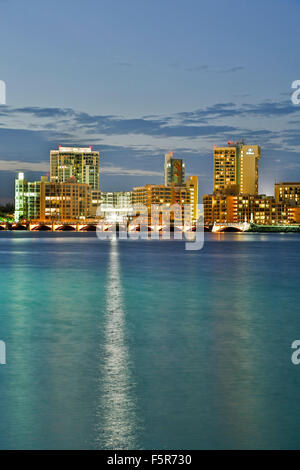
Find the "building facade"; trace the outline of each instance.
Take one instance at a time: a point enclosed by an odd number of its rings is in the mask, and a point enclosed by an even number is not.
[[[185,184],[185,164],[182,159],[178,159],[173,157],[173,152],[170,152],[165,155],[164,174],[164,185],[167,186],[176,185],[180,186]]]
[[[133,204],[137,205],[141,204],[147,207],[149,211],[151,209],[151,205],[156,204],[165,204],[172,205],[172,200],[173,188],[168,186],[162,185],[153,185],[149,184],[142,187],[133,187]]]
[[[300,205],[300,182],[284,182],[280,183],[275,183],[275,200],[278,202],[288,202],[296,206]]]
[[[198,206],[198,197],[199,199],[198,193],[199,189],[198,184],[198,176],[189,176],[187,180],[186,181],[186,185],[189,191],[190,195],[190,202],[193,222],[195,222],[198,220],[200,213],[199,215]]]
[[[45,182],[41,182],[41,189],[40,220],[45,221],[67,221],[84,220],[89,218],[92,216],[91,209],[91,188],[88,184],[78,183],[72,180],[63,183]]]
[[[214,195],[208,194],[203,196],[204,212],[204,221],[206,225],[211,226],[215,223],[235,223],[252,222],[259,225],[276,225],[295,224],[300,223],[300,207],[291,207],[290,203],[286,202],[277,202],[273,196],[261,195],[239,195],[235,196],[219,195]]]
[[[50,181],[56,183],[62,183],[68,181],[71,177],[75,177],[77,183],[87,184],[90,185],[93,190],[99,189],[99,152],[92,150],[92,147],[65,147],[59,146],[59,150],[50,150]]]
[[[15,221],[19,222],[24,219],[28,220],[33,219],[39,218],[40,214],[41,188],[41,181],[33,182],[28,182],[24,177],[24,173],[20,172],[15,182]]]
[[[132,206],[133,195],[133,191],[121,191],[117,192],[101,192],[101,204],[117,208],[128,208]]]
[[[242,142],[232,143],[234,142],[228,142],[228,146],[220,147],[215,146],[214,151],[214,194],[220,193],[229,195],[246,194],[258,195],[258,164],[260,157],[260,147],[257,145],[246,145]]]
[[[135,187],[133,193],[133,204],[141,204],[147,207],[149,212],[151,211],[151,205],[162,205],[171,206],[174,204],[178,204],[182,207],[182,211],[185,211],[185,216],[189,215],[194,224],[198,218],[198,176],[190,176],[184,185],[174,185],[169,186],[163,185],[148,185],[141,187]]]
[[[112,220],[116,222],[124,222],[126,218],[130,217],[133,213],[133,191],[121,191],[117,192],[101,192],[101,200],[100,211],[98,211],[98,215],[107,219]]]
[[[32,182],[28,182],[24,177],[24,173],[19,173],[15,183],[15,221],[18,222],[22,220],[59,221],[65,221],[86,219],[92,217],[91,188],[88,184],[77,183],[73,177],[68,181],[61,183],[50,182],[47,177],[42,177],[40,181]]]
[[[237,150],[236,146],[227,144],[229,145],[226,147],[214,147],[214,194],[219,193],[227,193],[238,194],[239,189],[238,186],[238,159]]]

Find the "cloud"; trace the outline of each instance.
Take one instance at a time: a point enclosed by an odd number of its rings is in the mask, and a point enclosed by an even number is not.
[[[49,172],[49,162],[27,162],[16,160],[0,160],[0,171],[9,171],[16,172],[21,171],[40,172]],[[121,175],[136,176],[161,176],[163,172],[159,171],[149,170],[134,168],[125,168],[121,166],[110,165],[102,166],[101,164],[101,173],[108,175],[116,175],[123,176]]]
[[[147,170],[131,168],[125,168],[120,166],[116,166],[110,165],[108,166],[101,166],[101,173],[108,175],[117,175],[121,176],[125,175],[130,176],[157,176],[161,177],[162,175],[162,171]]]
[[[184,70],[191,72],[195,72],[208,70],[208,65],[204,64],[202,65],[200,65],[187,68]]]
[[[15,160],[0,160],[0,171],[12,171],[14,172],[21,171],[40,172],[38,173],[45,172],[49,172],[49,162],[27,162]]]
[[[62,135],[62,128],[65,136],[71,140],[72,136],[86,134],[88,138],[95,135],[102,136],[125,135],[139,135],[152,136],[156,138],[163,137],[179,137],[193,138],[214,135],[220,135],[224,136],[231,133],[244,133],[239,120],[237,125],[227,122],[217,122],[223,120],[256,117],[266,118],[281,117],[295,115],[300,112],[300,107],[294,105],[288,100],[279,102],[267,101],[255,104],[246,103],[239,105],[231,102],[217,103],[210,106],[199,108],[193,111],[183,112],[168,116],[147,116],[134,118],[112,115],[94,115],[83,112],[79,112],[72,109],[26,107],[22,108],[14,108],[4,107],[0,109],[0,114],[2,118],[2,127],[9,127],[5,121],[11,122],[11,127],[19,127],[22,120],[30,120],[30,130],[34,129],[42,131],[51,131],[54,138],[56,132],[58,137]]]
[[[207,122],[210,120],[229,118],[236,118],[243,117],[248,118],[252,116],[265,118],[274,117],[281,117],[296,114],[300,112],[300,106],[296,106],[291,103],[291,101],[286,100],[281,102],[267,101],[268,100],[255,104],[247,104],[247,103],[239,105],[231,102],[223,103],[217,103],[211,106],[200,108],[190,112],[182,112],[177,114],[182,120],[182,122],[187,124],[192,123],[200,123]]]
[[[236,67],[232,67],[227,69],[220,70],[219,73],[233,73],[244,70],[246,68],[243,66],[234,66]]]
[[[201,192],[211,191],[212,153],[213,144],[222,144],[227,141],[244,139],[246,143],[259,143],[262,147],[262,158],[260,164],[263,168],[260,175],[267,174],[269,179],[274,176],[275,166],[278,166],[276,178],[289,178],[293,171],[289,165],[293,165],[294,172],[299,171],[298,163],[300,159],[300,143],[298,128],[300,120],[300,106],[295,106],[287,98],[280,101],[266,100],[256,103],[245,102],[241,104],[230,101],[220,102],[173,114],[159,115],[129,116],[102,114],[92,114],[68,108],[10,107],[0,105],[0,196],[13,196],[13,186],[14,172],[24,171],[29,180],[38,180],[38,173],[43,174],[49,172],[49,151],[58,147],[58,143],[65,146],[81,146],[93,144],[93,148],[101,153],[101,189],[106,190],[130,189],[135,184],[135,178],[139,177],[138,184],[157,183],[162,182],[163,164],[163,154],[171,149],[181,158],[186,160],[188,173],[202,175]],[[281,163],[275,163],[275,157],[281,158]]]

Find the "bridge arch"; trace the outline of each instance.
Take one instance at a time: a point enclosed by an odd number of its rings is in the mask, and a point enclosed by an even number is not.
[[[231,232],[242,232],[244,231],[240,228],[236,227],[232,227],[228,226],[230,227],[221,227],[217,230],[214,232],[218,233]]]
[[[36,226],[31,229],[31,231],[51,231],[51,227],[49,227],[49,226],[45,224],[41,224],[41,225]]]
[[[250,226],[251,225],[247,222],[240,223],[238,222],[233,222],[231,223],[227,222],[223,222],[217,223],[215,222],[212,228],[212,232],[216,233],[223,232],[244,232],[249,230]]]
[[[55,231],[76,231],[76,227],[75,227],[71,225],[62,225],[55,228]]]

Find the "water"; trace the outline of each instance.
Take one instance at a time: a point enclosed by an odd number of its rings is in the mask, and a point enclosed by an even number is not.
[[[185,251],[182,241],[97,241],[95,234],[15,233],[0,233],[0,337],[7,345],[7,366],[0,365],[0,449],[103,449],[107,448],[138,449],[300,448],[300,367],[291,363],[291,343],[300,337],[299,281],[300,237],[296,234],[208,234],[202,251]]]

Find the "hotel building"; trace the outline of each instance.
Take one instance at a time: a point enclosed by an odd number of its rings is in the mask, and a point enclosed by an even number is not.
[[[239,178],[238,182],[239,186],[239,193],[241,194],[258,195],[258,164],[260,157],[261,153],[260,146],[256,145],[241,145],[239,149],[240,156],[239,167]]]
[[[234,142],[228,142],[228,146],[220,147],[215,146],[214,151],[214,194],[220,193],[229,195],[246,194],[258,194],[258,162],[260,158],[260,147],[257,145],[246,145],[242,142],[232,143]]]
[[[50,150],[50,182],[61,183],[65,182],[74,176],[77,183],[87,184],[90,185],[93,190],[99,190],[99,152],[92,150],[92,147],[65,147],[59,146],[59,150]]]
[[[236,144],[229,142],[227,147],[214,147],[214,193],[203,195],[205,225],[211,225],[215,223],[241,223],[245,221],[255,223],[259,225],[293,224],[300,223],[300,183],[276,183],[275,188],[275,196],[258,195],[258,164],[260,157],[260,147],[256,145],[246,145],[242,142]]]

